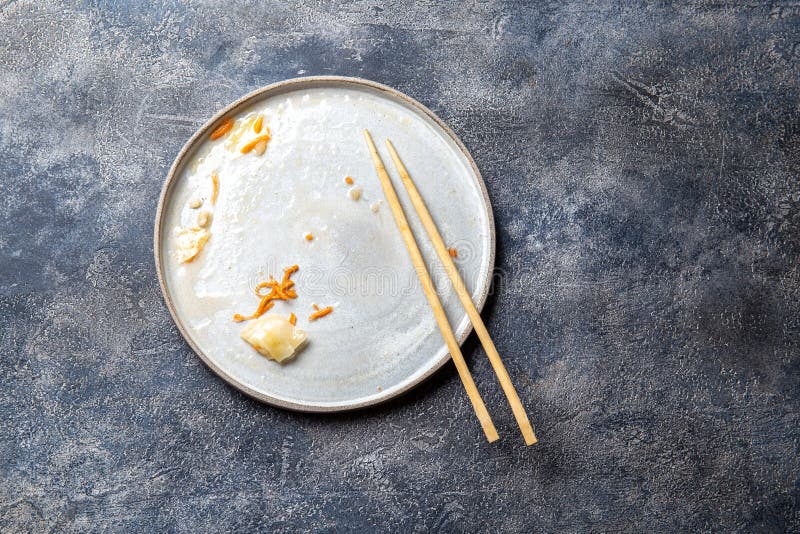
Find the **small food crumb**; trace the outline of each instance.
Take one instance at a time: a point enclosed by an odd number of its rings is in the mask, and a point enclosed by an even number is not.
[[[202,206],[203,202],[202,199],[196,197],[191,199],[190,200],[188,204],[189,208],[193,209],[197,209]]]
[[[363,190],[361,186],[351,188],[348,192],[348,195],[352,200],[357,201],[361,198]]]
[[[448,254],[453,258],[457,258],[458,256],[458,250],[452,247],[448,249]]]
[[[373,213],[378,213],[378,212],[380,208],[381,201],[379,200],[370,205],[370,208]]]
[[[267,140],[261,140],[260,142],[256,144],[253,150],[255,154],[259,156],[263,155],[266,149],[267,145]]]
[[[382,387],[381,386],[377,386],[377,390],[378,392],[382,391]]]
[[[206,227],[211,223],[212,217],[211,212],[205,210],[198,213],[197,220],[197,225],[202,228]]]
[[[193,261],[200,252],[210,236],[209,230],[201,228],[183,228],[178,231],[176,239],[177,248],[176,255],[176,259],[181,263],[185,263]]]
[[[261,132],[263,123],[263,116],[259,115],[257,119],[255,121],[253,125],[253,129],[256,134],[258,134]]]
[[[215,205],[219,192],[219,182],[217,174],[215,170],[211,175],[212,185],[211,203]]]
[[[288,320],[293,326],[296,325],[297,318],[295,314],[291,312]]]
[[[351,185],[355,182],[354,181],[350,176],[346,176],[344,180],[346,184]]]
[[[313,234],[309,233],[311,232],[306,232],[304,235],[304,239],[308,241],[312,241],[314,238]]]
[[[210,135],[210,140],[216,140],[222,137],[228,133],[232,128],[235,122],[230,118],[226,118],[220,125],[218,128],[213,131]]]
[[[314,321],[329,314],[333,311],[333,306],[328,306],[324,308],[320,308],[316,304],[312,304],[315,311],[309,316],[309,321]]]

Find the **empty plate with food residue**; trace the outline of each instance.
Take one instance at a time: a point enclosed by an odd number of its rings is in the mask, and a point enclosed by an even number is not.
[[[391,398],[425,379],[450,357],[383,195],[361,132],[367,128],[376,139],[390,138],[403,156],[479,308],[487,296],[494,258],[494,231],[491,210],[481,176],[463,145],[437,117],[417,102],[390,88],[364,80],[336,77],[313,77],[285,81],[254,92],[224,109],[191,138],[174,162],[162,191],[155,227],[156,264],[167,304],[184,338],[216,373],[243,392],[277,406],[306,411],[332,411],[359,408]],[[404,193],[400,197],[459,341],[469,333],[471,326]]]

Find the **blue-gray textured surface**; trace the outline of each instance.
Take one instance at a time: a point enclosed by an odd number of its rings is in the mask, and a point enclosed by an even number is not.
[[[258,3],[91,2],[87,6],[5,1],[0,8],[0,366],[0,528],[8,530],[394,530],[399,531],[800,530],[800,7],[791,2],[633,5],[627,2],[519,3],[490,0],[479,3]],[[537,428],[541,444],[525,449],[480,347],[468,340],[466,353],[504,439],[486,444],[451,365],[399,402],[353,415],[325,417],[287,413],[245,398],[211,373],[182,341],[165,308],[155,276],[151,236],[157,197],[169,164],[192,131],[225,104],[262,85],[302,74],[358,75],[394,86],[432,107],[462,136],[484,174],[498,225],[498,268],[506,273],[484,315]]]

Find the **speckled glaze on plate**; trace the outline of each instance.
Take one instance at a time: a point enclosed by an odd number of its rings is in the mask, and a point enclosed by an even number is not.
[[[158,275],[167,305],[185,340],[213,371],[244,393],[279,407],[312,412],[342,411],[372,405],[397,396],[431,375],[450,358],[384,198],[362,136],[363,128],[370,130],[380,149],[460,343],[472,328],[430,245],[387,155],[382,140],[391,138],[427,202],[446,242],[459,250],[457,264],[479,310],[486,300],[493,268],[495,240],[491,209],[481,175],[462,143],[430,110],[400,92],[367,80],[338,77],[308,77],[276,83],[249,94],[218,113],[192,136],[173,163],[162,191],[156,216],[154,249]],[[297,262],[301,270],[294,276],[299,298],[278,303],[271,313],[297,314],[299,326],[309,334],[309,342],[294,360],[280,365],[261,356],[238,336],[243,324],[231,321],[232,313],[252,313],[258,302],[252,291],[258,282]],[[209,140],[209,134],[227,117],[247,117],[262,113],[273,137],[264,155],[241,154],[237,148],[248,138],[246,133],[238,144]],[[204,198],[204,208],[212,211],[211,237],[200,255],[191,263],[179,264],[174,257],[176,228],[193,225],[198,211],[188,205],[194,197]],[[318,321],[308,321],[314,303],[334,306],[334,313]],[[350,200],[344,178],[349,175],[364,191],[360,201]],[[219,199],[212,207],[210,199],[212,169],[219,175]],[[313,242],[303,239],[306,232],[314,234]]]

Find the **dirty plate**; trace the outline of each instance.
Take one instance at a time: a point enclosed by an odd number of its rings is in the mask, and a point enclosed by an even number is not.
[[[490,205],[478,169],[460,141],[432,112],[410,98],[388,87],[356,78],[314,77],[290,80],[265,87],[228,106],[205,125],[186,144],[170,170],[160,198],[155,227],[156,266],[166,302],[183,336],[204,362],[234,387],[267,403],[296,410],[326,412],[363,407],[393,398],[427,378],[450,358],[383,195],[361,133],[368,128],[378,144],[460,343],[472,329],[398,180],[382,141],[390,137],[405,162],[449,246],[456,248],[458,266],[479,309],[487,296],[494,259],[494,228]],[[278,302],[270,313],[297,314],[299,327],[308,332],[309,342],[294,360],[280,364],[262,357],[238,336],[244,324],[232,321],[233,313],[251,314],[259,302],[253,291],[257,283],[295,263],[301,268],[294,276],[298,299]],[[199,211],[211,212],[210,240],[193,262],[180,264],[175,257],[177,228],[195,226]],[[249,130],[236,141],[237,128],[261,114],[273,137],[263,155],[241,154],[240,147],[254,134]],[[224,138],[212,142],[208,136],[228,117],[237,119],[236,128]],[[308,320],[314,304],[335,307],[332,314],[313,322]],[[212,205],[212,171],[217,173],[220,192]],[[361,197],[355,201],[349,193],[352,187],[361,187]],[[196,200],[204,202],[201,208],[190,207]]]

